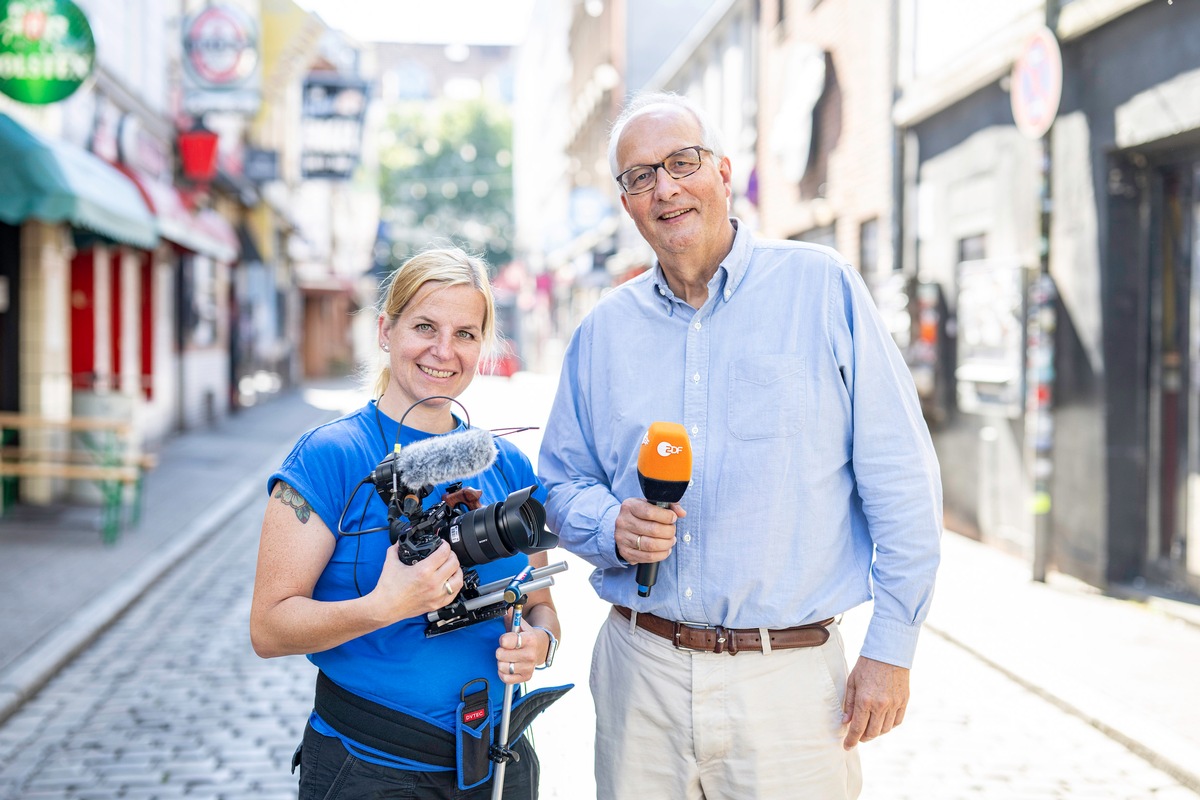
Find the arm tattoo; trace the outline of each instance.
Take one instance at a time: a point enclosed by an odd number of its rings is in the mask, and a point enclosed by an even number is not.
[[[312,508],[304,498],[290,486],[282,481],[278,481],[273,496],[280,498],[284,504],[293,508],[297,517],[302,524],[308,521],[312,513]]]

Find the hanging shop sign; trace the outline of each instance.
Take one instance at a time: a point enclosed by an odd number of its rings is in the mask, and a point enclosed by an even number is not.
[[[216,4],[207,6],[186,20],[182,28],[184,59],[184,108],[188,113],[196,115],[212,112],[257,113],[261,102],[261,73],[259,32],[255,20],[243,10],[233,5]]]
[[[71,0],[0,0],[0,92],[20,102],[37,105],[56,103],[70,96],[91,77],[95,65],[95,42],[91,27],[83,11]]]
[[[301,136],[302,143],[301,164],[303,177],[344,180],[351,177],[361,158],[363,124],[368,100],[368,85],[364,80],[355,76],[314,72],[305,77],[303,88],[302,123]]]
[[[243,162],[243,173],[246,178],[256,184],[266,183],[279,180],[279,150],[248,147],[245,151]]]

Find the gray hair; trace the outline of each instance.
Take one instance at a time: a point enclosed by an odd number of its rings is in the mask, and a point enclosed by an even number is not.
[[[610,129],[608,148],[608,158],[613,177],[618,176],[617,147],[621,135],[625,127],[632,119],[663,106],[671,106],[683,109],[692,115],[699,125],[701,133],[701,140],[698,144],[710,150],[717,159],[724,157],[725,153],[719,130],[705,111],[687,97],[671,92],[641,92],[632,96]]]

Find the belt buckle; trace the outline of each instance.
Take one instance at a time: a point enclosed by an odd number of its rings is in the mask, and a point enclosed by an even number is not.
[[[695,652],[706,652],[720,653],[724,651],[724,646],[729,637],[723,626],[683,621],[674,622],[675,627],[672,643],[676,649]],[[716,646],[712,649],[691,647],[680,643],[681,632],[684,627],[694,630],[712,630],[717,632]]]

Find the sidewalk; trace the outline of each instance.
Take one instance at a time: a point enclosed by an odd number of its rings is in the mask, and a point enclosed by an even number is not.
[[[1200,707],[1200,685],[1194,665],[1200,664],[1200,608],[1151,598],[1141,602],[1106,596],[1094,588],[1066,576],[1051,574],[1044,585],[1030,581],[1030,565],[949,531],[943,536],[943,560],[926,631],[953,642],[1038,694],[1107,734],[1195,791],[1200,792],[1200,728],[1195,723],[1195,713]],[[920,648],[914,668],[920,668]]]
[[[213,426],[189,431],[166,441],[159,455],[159,464],[145,479],[141,519],[135,528],[125,527],[114,545],[103,545],[99,528],[99,508],[67,505],[54,507],[17,506],[0,519],[0,723],[9,716],[67,662],[90,643],[152,585],[250,501],[265,495],[267,477],[281,462],[301,432],[338,414],[333,409],[352,385],[345,380],[288,391],[256,407],[242,410]]]
[[[97,509],[23,509],[0,520],[0,724],[163,575],[265,489],[265,478],[280,462],[300,432],[335,415],[347,400],[348,381],[294,390],[210,427],[170,439],[160,454],[160,466],[147,477],[142,521],[137,528],[124,531],[114,547],[101,544]],[[1190,787],[1200,792],[1200,732],[1191,717],[1200,706],[1200,685],[1193,666],[1200,662],[1200,608],[1110,598],[1070,578],[1054,575],[1046,585],[1030,582],[1028,564],[948,531],[943,538],[943,561],[933,606],[924,635],[945,638],[1041,696],[1125,745]],[[847,630],[868,611],[863,607],[847,614]],[[582,697],[586,694],[586,674],[572,676]],[[915,668],[922,668],[920,647]]]

